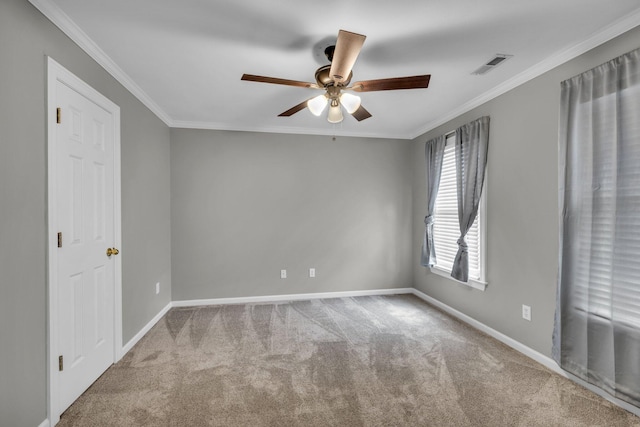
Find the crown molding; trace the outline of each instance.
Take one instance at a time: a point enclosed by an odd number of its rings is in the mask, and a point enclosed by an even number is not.
[[[178,128],[275,133],[311,135],[381,138],[388,139],[414,139],[455,118],[527,82],[624,33],[640,25],[640,9],[620,19],[591,35],[588,39],[560,51],[521,73],[442,116],[406,134],[368,133],[329,129],[304,129],[292,127],[242,126],[231,126],[227,124],[214,122],[178,121],[173,119],[149,96],[79,27],[51,0],[28,0],[36,8],[120,83],[169,127]]]
[[[399,135],[376,133],[368,133],[329,129],[305,129],[292,127],[242,126],[230,126],[229,124],[214,122],[180,121],[174,120],[111,59],[73,20],[54,3],[50,0],[28,0],[36,8],[74,42],[157,116],[170,128],[180,128],[231,131],[239,131],[309,135],[356,137],[365,137],[387,139],[412,139],[409,134]]]
[[[413,132],[410,139],[414,139],[459,116],[509,91],[539,76],[620,35],[640,25],[640,8],[636,11],[618,20],[596,32],[585,40],[559,51],[521,73],[453,110],[437,119],[430,122]]]
[[[331,128],[323,129],[314,128],[309,129],[293,127],[275,126],[230,126],[227,124],[212,122],[180,121],[173,120],[172,128],[230,131],[273,133],[308,135],[354,137],[365,138],[394,139],[409,140],[413,138],[408,134],[400,135],[376,132],[357,132]]]
[[[171,127],[173,122],[169,115],[114,62],[83,30],[74,23],[72,19],[50,0],[28,0],[35,7],[47,18],[111,75],[168,126]]]

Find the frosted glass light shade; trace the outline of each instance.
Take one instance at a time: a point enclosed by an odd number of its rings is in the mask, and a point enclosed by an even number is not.
[[[333,105],[329,108],[327,120],[331,123],[339,123],[343,120],[343,116],[340,105],[338,103],[337,105]]]
[[[322,112],[325,108],[328,102],[327,97],[323,94],[313,98],[307,101],[307,107],[312,114],[316,116],[320,116]]]
[[[341,94],[340,99],[341,104],[343,105],[346,111],[350,114],[352,114],[357,111],[361,104],[361,97],[351,94],[346,92]]]

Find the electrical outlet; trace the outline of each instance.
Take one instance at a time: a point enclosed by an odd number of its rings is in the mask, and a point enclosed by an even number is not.
[[[155,286],[155,292],[157,296],[160,292],[160,282],[157,282]]]
[[[315,268],[310,268],[309,271],[309,277],[311,278],[315,278],[316,272]]]
[[[523,304],[522,307],[522,318],[528,321],[531,321],[531,307]]]
[[[280,273],[281,280],[282,279],[286,279],[287,277],[287,271],[286,269],[282,269]]]

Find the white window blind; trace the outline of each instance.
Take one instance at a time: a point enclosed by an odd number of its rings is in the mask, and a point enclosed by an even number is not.
[[[455,134],[447,136],[439,188],[436,199],[434,211],[434,227],[433,231],[436,260],[435,268],[441,269],[450,273],[452,268],[454,259],[458,250],[457,241],[460,235],[457,201],[457,189],[455,155]],[[483,276],[481,259],[480,218],[483,209],[481,205],[475,221],[465,238],[468,245],[469,273],[469,279],[482,282]]]

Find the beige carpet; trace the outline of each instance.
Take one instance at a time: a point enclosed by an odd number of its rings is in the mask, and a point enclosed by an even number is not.
[[[640,426],[640,419],[549,370],[499,342],[461,323],[410,295],[328,299],[282,303],[215,306],[172,309],[119,363],[113,366],[63,414],[59,426],[446,426]]]

